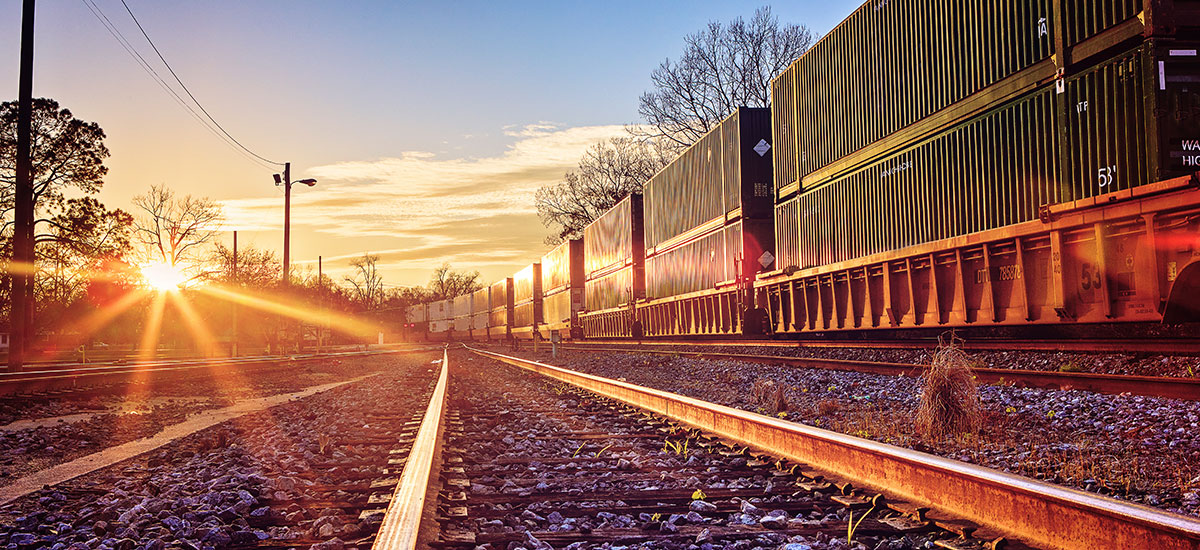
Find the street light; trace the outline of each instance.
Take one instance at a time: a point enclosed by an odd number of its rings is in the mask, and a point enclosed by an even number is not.
[[[316,180],[312,178],[308,178],[292,182],[290,178],[290,161],[285,166],[282,176],[277,173],[273,175],[276,186],[285,186],[285,194],[284,231],[283,254],[283,282],[286,286],[290,284],[290,202],[291,188],[293,183],[300,183],[311,187],[316,185]]]

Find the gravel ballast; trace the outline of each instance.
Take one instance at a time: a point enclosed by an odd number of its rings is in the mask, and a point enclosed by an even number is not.
[[[1200,514],[1200,402],[1125,395],[1104,395],[1076,390],[1060,391],[989,385],[979,387],[984,422],[978,432],[939,442],[925,441],[913,423],[920,396],[918,379],[839,371],[755,364],[728,360],[634,354],[571,351],[551,360],[548,353],[520,355],[563,367],[669,391],[756,412],[774,415],[773,404],[754,399],[753,385],[770,381],[783,387],[787,402],[786,418],[816,426],[1137,502],[1192,516]]]
[[[284,544],[326,550],[354,547],[346,543],[372,534],[383,517],[379,514],[360,520],[354,507],[366,508],[366,493],[354,489],[384,475],[390,449],[397,448],[405,420],[423,411],[436,376],[435,354],[421,354],[373,357],[379,375],[214,426],[139,457],[35,493],[0,508],[0,548],[24,548],[141,550],[231,548]]]

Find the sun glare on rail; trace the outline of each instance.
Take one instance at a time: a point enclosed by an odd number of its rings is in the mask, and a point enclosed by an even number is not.
[[[166,263],[153,263],[141,267],[141,274],[147,285],[159,291],[177,291],[186,280],[186,276],[176,267]]]

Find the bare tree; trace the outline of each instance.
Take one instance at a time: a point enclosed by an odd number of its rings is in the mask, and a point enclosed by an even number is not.
[[[272,288],[278,284],[282,270],[279,259],[273,251],[250,246],[243,246],[238,250],[236,260],[236,275],[235,277],[233,249],[218,241],[208,256],[209,272],[205,275],[209,280],[256,289],[265,289]]]
[[[142,245],[148,260],[177,266],[192,259],[193,254],[216,236],[223,214],[220,205],[207,198],[196,198],[189,195],[177,199],[174,192],[161,185],[155,185],[145,194],[135,196],[132,201],[138,214],[134,224],[136,241]]]
[[[739,106],[757,107],[770,106],[770,81],[814,44],[816,35],[805,26],[793,24],[781,26],[768,6],[757,9],[749,23],[738,17],[727,25],[711,21],[706,28],[685,38],[685,49],[678,61],[666,60],[650,74],[654,89],[643,94],[640,99],[639,112],[647,124],[629,128],[635,135],[667,139],[683,146],[690,145]]]
[[[538,189],[535,198],[539,217],[545,227],[556,229],[556,234],[546,237],[547,244],[558,244],[568,239],[580,237],[586,226],[628,194],[641,189],[642,185],[667,164],[672,156],[670,145],[662,140],[645,140],[628,137],[617,137],[595,145],[585,153],[576,170],[565,174],[562,181]]]
[[[480,275],[479,271],[467,272],[459,272],[452,269],[449,263],[445,263],[434,270],[429,283],[430,299],[435,300],[443,300],[453,298],[471,293],[483,287],[478,281]]]
[[[376,265],[380,256],[367,253],[354,260],[349,264],[356,269],[353,275],[344,276],[344,280],[350,285],[351,292],[354,300],[360,304],[363,309],[371,309],[381,304],[384,297],[384,290],[382,276],[378,274]]]

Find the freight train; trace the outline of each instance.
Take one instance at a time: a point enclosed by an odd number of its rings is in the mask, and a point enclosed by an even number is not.
[[[1007,0],[1002,7],[956,0],[873,0],[863,5],[771,82],[772,108],[739,108],[632,194],[587,226],[581,240],[568,241],[512,276],[464,298],[410,307],[408,318],[423,323],[426,339],[599,338],[785,334],[965,327],[1064,327],[1115,323],[1200,321],[1200,4],[1195,0]]]

